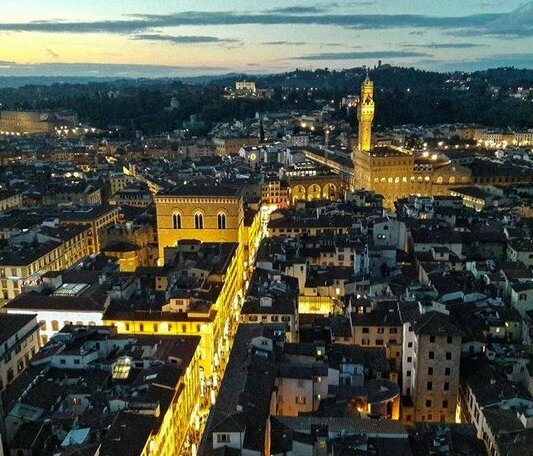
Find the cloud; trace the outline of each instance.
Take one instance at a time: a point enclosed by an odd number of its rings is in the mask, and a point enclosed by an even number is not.
[[[238,43],[240,40],[234,39],[219,38],[212,36],[185,35],[179,36],[155,34],[139,34],[131,37],[131,39],[136,40],[142,40],[160,42],[168,42],[176,44],[193,44],[216,43]]]
[[[271,41],[267,42],[262,42],[261,44],[265,45],[274,46],[283,45],[294,46],[307,45],[308,43],[300,41]]]
[[[55,59],[59,58],[60,57],[58,53],[49,48],[47,48],[46,51],[47,54],[51,57]]]
[[[412,51],[354,51],[353,52],[323,53],[314,54],[291,58],[291,60],[308,60],[312,61],[317,60],[323,60],[327,61],[332,60],[353,60],[368,59],[385,58],[383,59],[392,58],[432,57],[432,54]]]
[[[502,18],[502,14],[482,14],[454,17],[443,17],[407,14],[310,14],[290,15],[278,13],[242,14],[231,12],[187,12],[170,15],[134,15],[137,20],[133,21],[138,27],[144,20],[148,26],[166,27],[188,25],[241,25],[245,24],[276,25],[282,24],[293,25],[333,25],[359,29],[369,29],[417,27],[455,28],[468,27],[482,28],[491,22]],[[120,28],[125,27],[124,21],[117,24]]]
[[[501,7],[506,5],[506,1],[502,1],[498,0],[499,1],[492,1],[482,2],[477,5],[481,8],[490,8],[492,9],[496,7]]]
[[[129,35],[144,35],[156,37],[150,30],[189,26],[287,25],[314,25],[335,26],[358,30],[411,29],[408,33],[423,33],[420,29],[436,29],[452,33],[456,36],[482,36],[533,37],[533,0],[510,12],[490,12],[478,14],[467,14],[460,16],[436,16],[417,14],[357,14],[357,12],[332,12],[336,9],[319,6],[291,6],[273,9],[262,12],[213,11],[189,11],[171,14],[132,14],[118,20],[84,21],[77,22],[58,20],[49,20],[18,23],[0,22],[0,32],[7,31],[54,33],[111,33]],[[172,38],[163,38],[158,41],[173,42]]]
[[[470,43],[462,42],[456,43],[446,42],[444,43],[437,43],[415,44],[404,44],[400,47],[409,48],[417,48],[438,49],[467,49],[479,47],[488,47],[484,44]]]
[[[530,37],[533,36],[533,0],[519,7],[509,13],[503,13],[498,15],[495,19],[491,21],[481,30],[485,35],[494,36]],[[477,35],[476,30],[467,30],[459,31],[459,34],[466,36],[473,36]]]
[[[186,76],[201,75],[207,73],[215,74],[225,73],[233,70],[229,67],[209,66],[199,67],[133,64],[109,64],[87,63],[83,62],[75,63],[70,63],[48,62],[32,64],[24,64],[12,62],[4,62],[0,61],[0,76],[33,76],[48,77],[52,76],[65,77],[74,77],[88,75],[100,77],[135,78],[175,77]],[[2,63],[6,63],[5,67]]]
[[[316,6],[291,6],[289,7],[275,8],[267,11],[267,13],[286,14],[309,14],[320,13],[326,10],[324,8],[320,8]]]
[[[278,41],[270,41],[262,42],[261,45],[274,46],[297,46],[312,45],[313,43],[306,42],[302,41],[296,41],[280,40]],[[346,44],[342,43],[335,43],[332,42],[328,43],[317,43],[316,45],[320,47],[346,47]],[[350,46],[353,48],[359,48],[363,46]]]
[[[37,21],[22,23],[0,23],[0,31],[15,31],[60,33],[64,32],[75,33],[117,33],[126,34],[141,33],[156,27],[161,28],[187,26],[272,25],[284,24],[291,25],[330,25],[364,30],[392,28],[430,28],[461,31],[475,35],[533,36],[533,2],[530,2],[511,12],[488,13],[457,16],[433,16],[414,14],[332,14],[328,12],[321,12],[315,7],[290,7],[294,13],[282,12],[283,8],[262,13],[243,13],[228,11],[193,11],[171,14],[139,14],[129,15],[127,19],[84,22],[52,21]]]

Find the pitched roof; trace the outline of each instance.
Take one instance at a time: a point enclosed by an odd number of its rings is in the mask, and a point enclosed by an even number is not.
[[[34,314],[0,314],[0,343],[2,343],[12,336],[26,325],[32,321],[37,316]]]
[[[413,324],[414,332],[417,334],[435,336],[448,336],[463,337],[465,334],[456,325],[451,322],[449,317],[439,312],[432,311],[427,313],[423,313]]]

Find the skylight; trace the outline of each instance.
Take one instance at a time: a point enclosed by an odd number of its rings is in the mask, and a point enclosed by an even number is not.
[[[116,380],[127,379],[129,375],[132,365],[132,358],[125,356],[120,358],[113,364],[112,373],[112,378]]]

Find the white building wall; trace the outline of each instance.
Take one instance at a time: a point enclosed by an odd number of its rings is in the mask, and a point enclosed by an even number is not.
[[[37,322],[41,324],[40,334],[42,344],[45,344],[51,337],[57,333],[57,331],[62,329],[66,322],[71,322],[72,324],[76,324],[80,323],[87,326],[92,325],[103,325],[103,312],[83,311],[73,312],[61,310],[18,309],[15,308],[7,309],[7,313],[37,314]],[[55,320],[58,324],[58,329],[54,330],[52,324]],[[41,325],[43,321],[45,325]]]

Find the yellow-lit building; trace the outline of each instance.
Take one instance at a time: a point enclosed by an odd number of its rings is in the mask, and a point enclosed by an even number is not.
[[[335,201],[344,197],[346,186],[339,175],[331,173],[332,174],[319,174],[314,176],[294,177],[288,178],[289,192],[289,196],[290,204],[295,204],[300,201],[305,201],[328,200]]]
[[[60,219],[60,224],[64,226],[85,226],[90,228],[87,232],[88,236],[89,254],[96,253],[101,250],[100,235],[100,230],[109,225],[115,224],[119,222],[119,211],[117,207],[105,205],[93,206],[80,207],[70,210],[65,210],[61,212]]]
[[[173,288],[167,278],[169,296],[159,311],[149,310],[132,310],[130,306],[110,305],[103,318],[105,324],[115,326],[119,334],[184,335],[201,335],[199,362],[202,373],[202,382],[209,378],[213,382],[219,381],[220,368],[226,361],[237,325],[239,312],[242,302],[242,291],[245,278],[245,257],[253,253],[253,247],[247,250],[248,245],[255,246],[261,233],[262,224],[260,211],[249,213],[245,224],[242,194],[237,190],[224,187],[203,187],[186,186],[155,196],[159,258],[160,266],[166,262],[170,266],[185,254],[191,264],[187,272],[189,277],[201,278],[202,287],[188,290]]]
[[[135,177],[127,174],[118,172],[114,172],[109,175],[109,179],[111,188],[111,196],[118,192],[122,190],[132,183],[136,181]]]
[[[375,112],[375,103],[373,99],[373,83],[367,75],[361,86],[361,93],[357,108],[357,115],[359,123],[358,148],[359,151],[368,152],[371,150],[372,144],[372,136],[371,132],[372,128],[372,124]]]
[[[32,314],[12,314],[0,313],[0,358],[2,362],[0,366],[0,392],[3,392],[6,386],[22,373],[25,368],[29,366],[31,358],[40,350],[39,326],[36,319],[36,315]]]
[[[260,141],[258,137],[217,137],[213,139],[213,143],[215,147],[216,155],[223,156],[234,155],[238,154],[240,149],[245,146],[255,146],[259,145]]]
[[[0,193],[0,212],[11,208],[20,208],[23,204],[23,198],[22,193],[18,193],[5,191]]]
[[[116,192],[109,200],[109,205],[120,206],[146,207],[152,204],[153,200],[153,195],[146,184],[142,183],[138,183],[136,184],[131,184],[127,187]]]
[[[23,285],[44,273],[50,271],[58,271],[69,268],[84,257],[90,254],[88,242],[90,229],[86,227],[66,227],[59,230],[49,230],[42,232],[28,232],[18,236],[13,236],[10,240],[10,245],[0,251],[0,302],[5,302],[20,294]]]
[[[372,123],[375,111],[375,104],[373,98],[373,84],[368,75],[362,84],[357,114],[359,123],[358,145],[353,152],[353,188],[370,190],[384,196],[383,204],[387,208],[392,208],[395,201],[400,198],[412,195],[429,196],[448,195],[450,189],[457,185],[464,185],[471,182],[471,171],[465,167],[453,164],[447,159],[437,155],[426,152],[420,156],[416,156],[410,151],[397,147],[388,146],[384,147],[373,146],[372,139]]]
[[[245,251],[244,250],[245,267],[252,266],[255,255],[259,246],[259,241],[261,236],[262,222],[263,221],[261,209],[257,211],[246,207],[245,212],[243,238],[242,240]]]
[[[240,296],[243,282],[242,277],[242,256],[239,256],[238,244],[228,243],[222,246],[228,254],[220,271],[216,271],[207,278],[210,286],[208,294],[212,301],[202,306],[193,308],[189,306],[190,297],[186,296],[171,296],[166,304],[162,306],[162,311],[139,311],[125,310],[110,306],[104,315],[104,324],[115,326],[119,334],[182,335],[201,335],[200,349],[201,353],[200,362],[204,376],[210,377],[225,355],[229,354],[231,335],[235,329],[238,311],[240,304]]]
[[[262,193],[261,200],[264,204],[275,205],[278,207],[288,207],[289,203],[289,188],[287,184],[277,179],[270,179],[262,185]]]
[[[135,224],[131,222],[127,222],[124,224],[109,225],[100,231],[101,251],[105,253],[106,255],[117,259],[120,271],[127,272],[135,272],[138,267],[151,267],[156,265],[158,256],[157,236],[155,227],[147,224]]]
[[[239,91],[246,91],[255,92],[256,90],[256,83],[253,81],[236,81],[235,85],[235,89]]]
[[[17,135],[46,134],[53,133],[58,126],[73,126],[78,124],[77,114],[70,112],[50,112],[28,111],[0,111],[0,135]]]
[[[161,386],[161,392],[157,391],[153,393],[156,398],[160,393],[171,400],[170,405],[160,419],[160,425],[154,428],[149,438],[146,442],[145,449],[142,454],[157,456],[177,456],[184,453],[186,443],[194,432],[200,430],[200,424],[198,415],[201,394],[200,381],[200,350],[198,344],[194,353],[171,393],[165,393],[166,386]],[[152,386],[154,390],[158,387]]]
[[[298,301],[298,313],[301,314],[329,315],[335,313],[336,309],[336,305],[334,299],[328,296],[318,296],[300,295]]]
[[[164,248],[169,247],[175,247],[180,240],[194,239],[204,242],[237,242],[242,248],[244,233],[244,216],[243,199],[240,191],[233,188],[219,186],[211,187],[181,186],[171,191],[159,194],[155,197],[160,263],[164,256]]]

